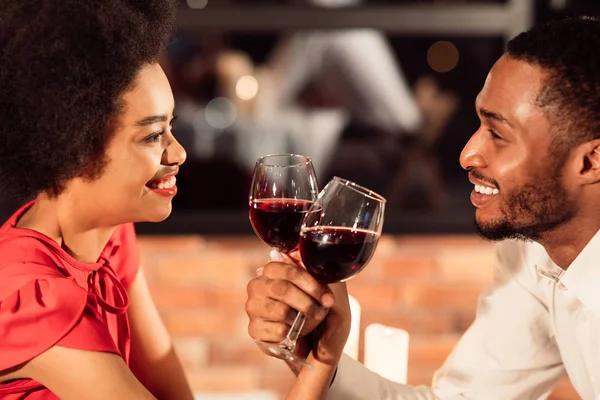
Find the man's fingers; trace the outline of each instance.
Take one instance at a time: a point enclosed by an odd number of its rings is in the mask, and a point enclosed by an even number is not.
[[[291,325],[296,317],[297,311],[284,303],[272,299],[256,298],[251,298],[246,303],[246,312],[250,318],[258,318],[263,320]]]
[[[270,257],[272,261],[276,261],[283,262],[290,264],[294,264],[302,268],[302,269],[306,269],[304,264],[302,261],[299,250],[295,250],[287,254],[279,252],[273,249],[270,253]]]
[[[249,322],[248,331],[249,335],[255,340],[272,343],[277,343],[283,340],[286,336],[290,327],[284,323],[280,323],[258,319],[254,319]]]
[[[286,280],[277,280],[265,277],[261,277],[255,279],[249,283],[247,287],[248,293],[248,300],[246,304],[246,310],[249,316],[254,317],[258,317],[279,322],[288,321],[290,309],[299,311],[312,318],[321,319],[326,315],[326,308],[317,303],[313,298],[305,293],[291,282]]]
[[[287,281],[295,286],[305,293],[309,295],[323,306],[328,308],[334,305],[335,299],[327,285],[323,285],[318,282],[305,270],[295,265],[272,261],[266,264],[262,272],[262,277],[267,277],[275,281]],[[284,292],[290,289],[283,286],[275,286],[274,290]],[[274,298],[282,300],[281,293]],[[278,283],[277,285],[282,285]]]

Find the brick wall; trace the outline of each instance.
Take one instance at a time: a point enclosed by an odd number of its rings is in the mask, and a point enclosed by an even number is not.
[[[142,260],[155,302],[174,340],[194,390],[201,392],[273,390],[283,399],[293,377],[282,362],[264,356],[247,336],[247,318],[244,309],[246,283],[268,259],[268,248],[255,237],[148,236],[140,238]],[[473,319],[478,294],[490,279],[493,245],[471,236],[403,236],[382,238],[376,254],[365,270],[348,284],[350,293],[362,304],[362,330],[368,324],[376,322],[405,329],[410,333],[408,384],[427,384],[462,333]],[[578,398],[566,378],[561,381],[551,398],[555,400]]]

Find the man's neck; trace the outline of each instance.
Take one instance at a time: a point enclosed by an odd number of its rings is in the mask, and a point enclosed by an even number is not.
[[[17,223],[17,227],[35,230],[49,237],[76,259],[82,262],[89,263],[96,262],[114,231],[114,227],[103,226],[91,218],[94,213],[89,210],[85,209],[85,205],[80,202],[74,202],[67,196],[59,196],[59,198],[50,198],[41,194],[33,205]]]
[[[594,236],[600,229],[600,220],[589,218],[575,218],[546,234],[538,241],[545,249],[555,264],[564,270],[566,270],[583,250]]]

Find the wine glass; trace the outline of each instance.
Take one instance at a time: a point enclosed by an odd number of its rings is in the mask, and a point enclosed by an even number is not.
[[[288,154],[275,154],[262,157],[257,160],[254,171],[250,195],[250,210],[249,215],[251,224],[258,237],[268,245],[282,253],[288,253],[297,248],[302,220],[304,215],[311,207],[318,194],[317,179],[311,160],[307,156]]]
[[[382,196],[353,182],[335,176],[321,192],[313,207],[305,217],[301,229],[299,248],[301,258],[308,272],[320,283],[328,284],[346,281],[360,272],[370,260],[377,246],[383,226],[386,199]]]
[[[307,156],[288,154],[275,154],[262,157],[257,160],[254,171],[250,195],[250,207],[249,216],[252,227],[259,238],[268,245],[282,253],[289,253],[298,247],[301,226],[304,215],[310,210],[318,194],[318,188],[316,175],[311,161]],[[271,343],[255,341],[260,347],[281,358],[307,365],[303,360],[294,354],[295,341],[290,338],[296,334],[291,329],[287,336],[281,343]],[[303,316],[299,312],[293,325],[301,330],[304,322]]]
[[[342,178],[334,177],[321,192],[311,208],[304,218],[301,228],[299,246],[300,256],[307,271],[320,283],[327,284],[346,281],[360,272],[368,263],[374,254],[382,230],[386,199],[375,192]],[[305,320],[305,316],[299,313],[286,338],[288,347],[293,350]],[[306,365],[306,361],[295,355],[294,360]]]

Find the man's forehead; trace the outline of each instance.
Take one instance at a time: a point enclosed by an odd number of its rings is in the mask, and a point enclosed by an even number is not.
[[[484,107],[496,104],[506,106],[512,104],[516,105],[524,103],[535,105],[546,73],[538,67],[521,60],[516,60],[505,55],[496,62],[488,74],[481,90],[477,97],[476,102],[477,107]]]

